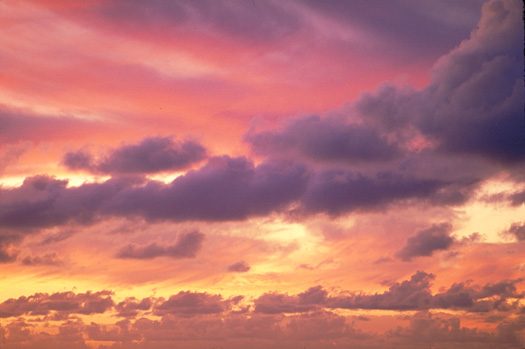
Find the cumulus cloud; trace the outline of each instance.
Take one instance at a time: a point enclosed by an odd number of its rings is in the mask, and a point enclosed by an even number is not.
[[[419,271],[411,276],[410,280],[406,280],[400,283],[394,283],[385,293],[371,295],[361,294],[356,294],[348,296],[343,295],[334,297],[328,300],[328,306],[334,308],[359,309],[376,309],[403,310],[426,309],[432,306],[432,296],[429,289],[430,283],[436,277],[432,274]]]
[[[17,188],[3,189],[0,199],[0,220],[5,228],[18,228],[22,229],[33,228],[40,228],[61,225],[74,221],[85,224],[92,223],[103,205],[114,197],[117,193],[136,182],[130,179],[112,179],[102,183],[85,184],[79,187],[67,188],[67,181],[47,176],[35,176],[26,178],[21,186]]]
[[[513,222],[510,227],[505,233],[514,237],[519,241],[525,241],[525,222]]]
[[[154,181],[144,181],[133,178],[113,178],[104,182],[84,184],[78,187],[67,188],[67,181],[45,176],[28,177],[20,187],[3,189],[0,199],[0,218],[5,228],[38,228],[62,225],[71,222],[90,224],[101,215],[130,216],[139,215],[150,220],[171,220],[175,221],[196,220],[218,221],[231,220],[241,220],[251,216],[264,215],[285,207],[299,198],[304,191],[308,177],[307,169],[299,164],[288,164],[265,162],[255,167],[252,161],[242,157],[236,158],[226,156],[213,158],[203,167],[179,177],[168,185]]]
[[[170,296],[168,300],[160,302],[154,306],[153,313],[159,316],[170,314],[179,314],[185,316],[191,316],[199,314],[209,314],[222,313],[229,310],[233,304],[237,303],[241,299],[235,298],[225,300],[219,295],[214,295],[206,293],[185,291],[182,291],[177,294]]]
[[[243,260],[240,261],[235,263],[228,266],[228,271],[233,272],[247,272],[252,268]]]
[[[302,293],[295,295],[291,295],[275,292],[265,293],[254,301],[255,312],[270,314],[307,312],[322,309],[356,309],[379,310],[395,310],[399,311],[410,310],[447,309],[463,310],[471,312],[509,311],[517,307],[516,300],[522,299],[525,294],[519,291],[517,285],[524,279],[506,280],[495,283],[489,283],[483,286],[471,285],[467,283],[461,283],[453,284],[448,290],[434,294],[430,290],[431,284],[436,276],[419,270],[408,280],[397,282],[390,286],[388,290],[382,293],[370,294],[351,292],[341,292],[337,294],[330,294],[320,286],[313,287]],[[515,301],[509,303],[508,299]]]
[[[140,301],[134,297],[129,297],[115,305],[115,308],[118,313],[118,316],[125,317],[134,317],[141,311],[146,311],[150,309],[153,304],[151,298],[144,298]]]
[[[447,223],[442,223],[423,230],[413,236],[408,238],[405,245],[401,250],[397,251],[395,255],[405,261],[410,261],[412,258],[422,256],[431,256],[434,251],[448,249],[455,240],[449,235],[452,229],[451,225]]]
[[[139,174],[152,173],[171,170],[181,170],[187,168],[191,165],[204,159],[206,155],[204,147],[195,141],[174,142],[171,137],[153,137],[151,138],[146,138],[136,145],[125,145],[112,150],[105,158],[96,161],[91,154],[84,151],[69,152],[64,155],[63,164],[68,168],[74,170],[84,170],[101,173],[110,174]]]
[[[428,179],[388,172],[383,172],[372,176],[340,169],[318,171],[313,177],[302,200],[303,207],[306,212],[318,213],[323,212],[333,215],[337,215],[357,210],[374,210],[383,208],[393,202],[408,199],[424,199],[438,193],[439,189],[445,188],[447,183],[434,179]]]
[[[153,243],[142,247],[130,244],[124,248],[118,253],[117,257],[121,258],[142,259],[150,259],[161,256],[167,256],[173,258],[194,258],[202,246],[205,235],[197,231],[195,231],[185,234],[179,234],[176,244],[163,246]]]
[[[17,299],[8,299],[0,304],[0,318],[14,317],[24,315],[47,315],[53,312],[68,314],[82,314],[86,315],[99,313],[103,313],[112,308],[114,303],[111,297],[112,293],[108,291],[92,292],[89,291],[85,293],[62,292],[50,294],[44,293],[37,293],[28,297],[23,296]]]
[[[104,182],[83,184],[77,187],[67,187],[67,181],[45,176],[28,177],[20,187],[4,189],[0,202],[0,218],[5,228],[38,228],[58,226],[73,222],[83,224],[92,224],[102,216],[140,216],[150,221],[164,220],[179,221],[197,220],[212,221],[243,220],[253,216],[267,215],[273,212],[288,212],[294,205],[293,212],[306,215],[321,213],[339,215],[354,211],[371,211],[388,207],[392,203],[407,200],[428,200],[442,204],[450,185],[447,181],[392,172],[380,172],[372,175],[340,169],[330,169],[314,171],[299,163],[271,160],[267,160],[256,166],[249,160],[243,157],[234,158],[223,156],[211,158],[202,168],[190,171],[167,184],[151,180],[129,177],[115,177]],[[151,245],[151,251],[159,247]],[[458,204],[456,199],[449,204]]]
[[[511,204],[514,206],[519,206],[525,203],[525,191],[520,191],[522,192],[513,193],[515,194],[510,195]]]
[[[285,155],[295,157],[301,157],[321,162],[335,162],[352,163],[368,161],[385,161],[400,155],[400,150],[397,145],[390,142],[379,134],[377,130],[365,125],[351,124],[340,118],[329,118],[322,119],[318,116],[309,116],[289,121],[281,131],[267,131],[257,132],[252,130],[244,137],[251,145],[256,153],[266,155]]]
[[[489,2],[483,6],[483,14],[477,29],[472,32],[471,37],[438,61],[434,68],[432,82],[422,91],[401,90],[393,86],[384,86],[373,94],[365,94],[355,105],[356,109],[368,120],[375,122],[385,130],[397,129],[400,133],[409,125],[414,127],[426,137],[436,143],[436,150],[449,154],[475,155],[494,160],[503,164],[514,164],[525,161],[525,150],[523,136],[523,103],[524,87],[522,81],[523,55],[520,48],[523,40],[522,35],[521,4],[515,0]]]
[[[319,309],[326,299],[327,293],[321,286],[317,286],[311,288],[306,291],[295,296],[290,296],[286,294],[276,293],[265,293],[254,301],[255,312],[270,314],[285,313],[296,313],[312,311],[312,310]]]

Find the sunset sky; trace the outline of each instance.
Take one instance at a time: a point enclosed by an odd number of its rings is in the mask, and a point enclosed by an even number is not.
[[[353,1],[279,0],[1,0],[0,13],[0,348],[89,348],[93,349],[170,348],[525,348],[525,142],[522,2],[517,0],[357,0]]]

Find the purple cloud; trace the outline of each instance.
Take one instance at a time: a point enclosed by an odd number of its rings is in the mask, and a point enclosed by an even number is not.
[[[203,146],[193,141],[175,142],[169,137],[157,137],[155,138],[147,138],[136,145],[126,145],[111,151],[107,157],[96,162],[94,158],[89,154],[83,151],[72,152],[66,153],[63,159],[64,165],[70,169],[75,170],[87,170],[93,172],[117,174],[139,174],[152,173],[171,170],[181,170],[187,168],[191,165],[205,159],[206,152]]]
[[[247,272],[252,268],[243,260],[240,261],[235,263],[229,266],[228,267],[228,271],[233,272]]]
[[[28,297],[23,296],[17,299],[9,299],[0,304],[0,318],[13,317],[24,315],[48,315],[51,311],[67,314],[82,314],[86,315],[99,313],[103,313],[112,308],[114,304],[111,296],[112,292],[106,291],[102,291],[93,293],[89,291],[85,293],[62,292],[50,294],[44,293],[38,293]]]
[[[236,302],[233,300],[223,300],[222,296],[218,295],[213,295],[206,293],[182,291],[177,294],[171,296],[168,300],[161,302],[154,306],[153,313],[156,315],[161,316],[169,314],[177,314],[185,316],[191,316],[199,314],[209,314],[222,313],[230,309],[230,307]]]
[[[322,119],[318,116],[310,116],[289,121],[281,131],[270,131],[256,132],[252,130],[244,138],[250,143],[256,153],[266,155],[286,155],[294,157],[301,157],[320,162],[334,162],[353,163],[371,161],[382,161],[389,160],[400,155],[400,149],[379,134],[377,130],[365,125],[351,124],[340,118],[329,118]]]
[[[449,53],[441,58],[434,67],[432,81],[427,87],[420,91],[401,89],[387,84],[373,94],[365,94],[355,105],[356,110],[363,115],[364,120],[374,123],[386,131],[390,131],[392,136],[406,131],[407,127],[414,127],[429,139],[436,143],[436,150],[449,155],[477,156],[510,165],[525,161],[523,105],[524,86],[522,82],[523,59],[522,46],[522,21],[520,15],[521,6],[516,0],[488,2],[483,8],[483,15],[478,29],[472,32],[471,37]]]
[[[295,313],[306,312],[318,309],[326,302],[327,292],[320,286],[310,288],[306,291],[295,296],[290,296],[287,294],[275,293],[265,293],[254,301],[255,312],[270,314],[289,313]]]
[[[517,223],[519,222],[514,222],[506,232],[506,234],[513,236],[519,241],[525,241],[525,222]]]
[[[272,162],[264,162],[255,167],[252,162],[243,157],[235,158],[224,156],[211,158],[207,164],[198,170],[191,171],[186,174],[175,179],[171,184],[167,185],[151,182],[142,187],[130,188],[119,193],[107,207],[109,213],[121,215],[139,214],[151,220],[168,219],[176,221],[193,220],[218,221],[227,220],[241,220],[251,216],[263,215],[284,208],[302,195],[307,184],[308,174],[307,170],[303,165]]]
[[[313,287],[302,293],[295,295],[291,295],[275,292],[265,293],[254,301],[255,313],[277,314],[288,313],[299,313],[315,311],[322,309],[358,309],[381,310],[396,310],[400,311],[409,310],[447,309],[463,310],[471,312],[507,311],[518,308],[518,303],[509,304],[506,299],[523,299],[525,293],[518,291],[517,284],[523,281],[523,279],[505,280],[495,283],[490,283],[483,286],[473,286],[463,283],[454,284],[447,290],[433,295],[430,289],[431,283],[436,277],[432,274],[418,271],[408,280],[396,282],[384,293],[366,294],[359,292],[343,292],[331,295],[320,286]]]
[[[371,176],[340,169],[319,171],[313,177],[302,200],[303,208],[306,212],[319,213],[323,212],[333,215],[337,215],[356,210],[374,210],[382,208],[393,202],[408,199],[427,198],[437,193],[439,189],[446,187],[447,183],[432,179],[423,179],[386,172]]]
[[[143,298],[140,302],[134,297],[130,297],[119,303],[114,306],[117,311],[119,316],[124,317],[134,317],[141,311],[146,311],[150,309],[153,304],[151,298]]]
[[[196,231],[185,234],[180,234],[177,241],[174,245],[161,246],[154,243],[141,247],[131,244],[122,249],[116,256],[120,258],[143,259],[150,259],[161,256],[167,256],[173,258],[194,258],[202,246],[205,235],[199,232]]]
[[[447,223],[442,223],[423,230],[413,236],[408,238],[404,247],[395,254],[398,257],[405,261],[410,261],[413,257],[426,256],[431,256],[435,250],[445,250],[449,248],[455,240],[449,236],[452,229],[451,225]]]
[[[42,256],[38,256],[30,257],[32,256],[27,256],[21,260],[21,264],[30,266],[37,265],[61,265],[63,262],[58,257],[55,251],[51,253],[46,253],[46,254]]]

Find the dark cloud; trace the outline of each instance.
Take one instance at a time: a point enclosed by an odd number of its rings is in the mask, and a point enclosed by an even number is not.
[[[313,287],[302,293],[295,295],[282,294],[277,292],[265,293],[254,301],[254,312],[267,314],[300,313],[315,311],[322,309],[356,309],[379,310],[394,310],[398,311],[413,310],[446,309],[462,310],[472,312],[508,311],[517,308],[517,302],[509,303],[508,300],[519,300],[525,296],[524,292],[519,291],[516,285],[524,279],[506,280],[479,286],[462,283],[453,284],[448,290],[432,295],[430,288],[435,275],[419,271],[408,280],[393,283],[388,290],[382,293],[371,294],[343,292],[331,295],[320,286]]]
[[[241,261],[235,263],[229,266],[228,267],[228,271],[233,272],[248,272],[251,268],[245,261],[241,260]]]
[[[447,223],[442,223],[423,230],[413,236],[408,238],[404,247],[395,254],[398,257],[405,261],[410,261],[413,257],[426,256],[431,256],[434,251],[448,249],[455,240],[449,235],[452,229],[451,225]]]
[[[326,299],[327,293],[320,285],[315,287],[311,288],[306,291],[295,296],[289,296],[288,294],[274,293],[265,293],[254,301],[255,312],[258,313],[274,314],[285,313],[295,313],[306,312],[319,309]]]
[[[23,265],[33,266],[36,265],[53,265],[57,266],[63,264],[63,262],[58,256],[55,251],[51,253],[48,253],[42,256],[27,256],[20,261]]]
[[[412,276],[410,280],[406,280],[400,283],[394,283],[388,290],[381,294],[368,295],[362,294],[356,294],[349,296],[342,295],[330,298],[327,303],[328,307],[335,308],[358,309],[375,309],[398,310],[405,310],[426,309],[431,307],[432,301],[432,296],[429,289],[430,283],[436,277],[432,274],[419,271]]]
[[[523,103],[524,87],[523,83],[522,22],[520,14],[521,6],[516,0],[488,2],[483,8],[483,15],[479,24],[479,28],[472,32],[471,37],[438,61],[434,68],[432,82],[424,89],[419,91],[409,90],[401,90],[393,86],[384,86],[374,94],[367,94],[355,104],[356,110],[362,114],[368,122],[376,122],[385,130],[397,129],[397,132],[404,132],[409,124],[413,126],[430,140],[436,143],[436,149],[441,152],[453,155],[474,155],[512,165],[525,160],[525,140],[522,135],[525,124],[523,117]]]
[[[511,204],[514,206],[519,206],[525,203],[525,191],[520,191],[522,192],[515,193],[511,195],[510,196]]]
[[[172,245],[161,246],[154,243],[141,247],[130,244],[119,252],[117,256],[121,258],[146,259],[150,259],[161,256],[166,256],[174,258],[194,258],[201,248],[205,235],[197,231],[196,231],[185,234],[180,234],[176,243]]]
[[[357,210],[375,210],[383,208],[393,202],[408,199],[423,199],[437,193],[439,189],[443,188],[448,184],[435,179],[421,179],[411,176],[385,172],[370,176],[340,169],[319,171],[312,178],[302,201],[303,207],[306,212],[318,213],[322,212],[335,215]]]
[[[449,182],[387,172],[368,175],[340,169],[321,170],[313,173],[301,164],[282,161],[266,161],[256,166],[249,160],[243,157],[234,158],[223,156],[211,158],[207,164],[197,170],[192,170],[174,180],[169,184],[132,177],[115,177],[102,183],[90,183],[75,187],[67,187],[67,181],[45,176],[28,177],[20,187],[3,189],[0,199],[0,218],[5,228],[37,228],[57,226],[72,222],[83,224],[91,224],[104,215],[131,217],[139,216],[151,221],[160,220],[183,221],[193,220],[210,221],[244,220],[252,216],[266,215],[276,211],[285,212],[295,203],[294,213],[307,214],[326,213],[332,215],[338,215],[357,210],[368,211],[386,208],[391,203],[414,199],[436,201],[443,204],[440,198],[448,189]],[[161,247],[151,244],[149,253],[162,254]]]
[[[150,309],[153,304],[151,298],[144,298],[140,301],[134,297],[130,297],[115,305],[115,308],[118,313],[118,316],[125,317],[134,317],[141,311],[146,311]]]
[[[125,145],[111,151],[108,156],[96,162],[94,158],[89,154],[83,151],[72,152],[66,153],[63,159],[64,165],[70,169],[75,170],[87,170],[92,172],[118,174],[139,174],[152,173],[171,170],[181,170],[187,168],[191,165],[204,159],[206,155],[204,147],[198,143],[193,141],[175,142],[169,137],[157,137],[153,138],[147,138],[135,145]]]
[[[175,179],[171,184],[167,185],[151,182],[141,188],[130,188],[117,195],[111,204],[107,206],[108,212],[121,215],[138,214],[151,220],[170,219],[175,221],[192,220],[218,221],[231,220],[241,220],[251,216],[264,215],[284,208],[295,200],[299,199],[306,187],[308,178],[308,173],[305,167],[299,164],[290,164],[278,162],[264,162],[255,167],[252,162],[243,157],[233,158],[226,156],[211,158],[207,164],[198,170],[192,171]]]
[[[257,132],[252,130],[244,137],[252,146],[256,153],[266,155],[286,155],[294,157],[303,157],[322,162],[340,162],[353,163],[367,161],[381,161],[388,160],[400,155],[400,149],[379,134],[377,130],[368,126],[348,123],[340,118],[326,118],[322,119],[318,116],[309,116],[289,121],[281,131],[269,131]]]
[[[327,2],[311,0],[305,0],[304,2],[316,12],[324,15],[328,20],[337,22],[346,26],[357,27],[364,31],[384,48],[383,54],[388,52],[390,59],[402,59],[409,60],[415,57],[430,57],[435,58],[459,44],[469,33],[479,19],[480,13],[480,5],[486,0],[471,0],[459,2],[435,1],[428,1],[424,3],[414,0],[399,2],[384,2],[380,6],[363,0],[344,2]]]
[[[67,188],[67,181],[47,176],[35,176],[26,178],[21,186],[17,188],[3,189],[0,199],[0,219],[4,228],[40,228],[61,225],[73,221],[85,224],[92,223],[105,203],[111,200],[118,192],[135,183],[133,179],[111,179],[102,183],[85,184],[79,187]]]
[[[160,302],[154,306],[153,311],[155,315],[161,316],[169,314],[178,314],[184,316],[191,316],[199,314],[211,314],[222,313],[229,310],[236,300],[225,300],[219,295],[213,295],[206,293],[182,291],[177,294],[171,296],[168,300]]]
[[[525,222],[517,223],[519,222],[513,222],[510,227],[505,233],[505,234],[510,235],[514,237],[519,241],[525,241]]]
[[[69,188],[66,181],[44,176],[28,177],[20,187],[16,188],[3,189],[0,199],[0,219],[4,227],[18,228],[45,227],[61,225],[73,221],[83,224],[91,224],[99,215],[138,216],[153,220],[171,220],[175,221],[196,220],[220,221],[227,220],[241,220],[251,216],[264,215],[283,208],[301,196],[307,184],[308,173],[305,167],[299,164],[292,164],[265,162],[255,167],[252,162],[242,157],[236,159],[225,156],[213,158],[203,167],[177,178],[169,185],[154,181],[145,182],[132,178],[114,178],[101,183],[91,183]]]
[[[0,304],[0,318],[15,317],[25,315],[47,315],[53,312],[72,314],[82,314],[86,315],[99,313],[103,313],[112,308],[114,304],[109,291],[102,291],[93,293],[89,291],[85,293],[62,292],[50,294],[44,293],[37,293],[28,297],[23,296],[17,299],[9,299]]]
[[[62,162],[68,169],[73,170],[87,170],[91,171],[96,169],[92,155],[84,151],[79,150],[75,152],[69,152],[64,155]]]

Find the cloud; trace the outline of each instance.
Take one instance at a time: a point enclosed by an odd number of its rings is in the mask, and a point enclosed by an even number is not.
[[[248,272],[251,268],[245,261],[241,260],[241,261],[235,263],[229,266],[228,267],[228,271],[233,272]]]
[[[483,13],[477,29],[472,32],[471,36],[448,54],[440,58],[434,67],[432,82],[421,91],[399,89],[393,86],[383,86],[374,94],[365,94],[355,105],[355,109],[363,115],[364,120],[375,122],[384,130],[397,130],[393,134],[406,131],[407,125],[414,127],[433,143],[437,151],[454,156],[470,156],[475,155],[507,165],[519,164],[525,160],[525,150],[523,136],[523,103],[524,87],[522,82],[523,54],[520,49],[523,40],[522,35],[521,4],[514,0],[488,2],[483,7]]]
[[[267,160],[256,166],[247,157],[212,157],[202,168],[189,171],[168,184],[134,177],[115,177],[103,182],[89,183],[74,187],[67,187],[67,181],[45,176],[27,177],[20,187],[4,189],[0,202],[0,218],[5,228],[38,228],[58,226],[69,223],[92,224],[103,216],[142,217],[150,221],[168,220],[175,221],[187,221],[191,220],[212,221],[242,220],[255,216],[267,215],[273,212],[288,212],[294,205],[293,212],[305,215],[324,213],[331,215],[339,215],[358,210],[371,211],[384,208],[393,203],[408,200],[428,200],[443,204],[443,195],[447,195],[449,182],[390,172],[381,172],[371,175],[340,169],[327,169],[314,172],[302,164],[278,160]],[[159,247],[151,245],[149,249],[154,250]],[[457,200],[448,203],[457,205]]]
[[[114,304],[111,297],[112,292],[106,291],[94,292],[89,291],[85,293],[61,292],[51,294],[43,293],[37,293],[28,297],[23,296],[17,299],[9,299],[0,304],[0,318],[15,317],[23,315],[47,315],[54,312],[69,314],[82,314],[86,315],[93,314],[101,314],[112,308]]]
[[[508,235],[515,237],[518,241],[525,241],[525,222],[513,222],[510,227],[504,234]]]
[[[322,286],[316,286],[296,295],[291,295],[275,292],[266,293],[254,300],[254,312],[268,314],[301,313],[326,309],[353,309],[406,311],[407,310],[450,309],[481,313],[495,310],[502,311],[509,311],[517,308],[518,304],[516,300],[523,299],[525,293],[518,291],[517,284],[521,283],[524,279],[506,280],[495,283],[490,283],[480,286],[463,283],[453,284],[448,290],[434,294],[430,291],[431,283],[435,279],[435,275],[419,271],[412,275],[410,279],[395,283],[382,293],[368,294],[360,292],[350,292],[346,291],[335,294],[329,294]],[[509,303],[508,299],[515,301]]]
[[[362,294],[356,294],[349,296],[344,295],[333,297],[328,300],[327,305],[332,308],[359,309],[407,310],[424,309],[431,307],[432,301],[432,296],[429,289],[430,283],[435,277],[433,274],[429,274],[421,271],[419,271],[411,276],[411,280],[406,280],[400,283],[396,283],[390,286],[389,290],[381,294],[368,295]]]
[[[326,299],[327,292],[320,286],[312,287],[306,291],[295,296],[290,296],[286,294],[276,293],[265,293],[254,301],[255,312],[258,313],[272,314],[287,313],[297,313],[306,312],[319,309]]]
[[[514,206],[519,206],[525,203],[525,191],[520,191],[522,192],[513,193],[515,194],[510,195],[511,204]]]
[[[239,299],[231,298],[233,299],[223,300],[222,296],[205,293],[185,291],[182,291],[177,294],[170,296],[168,300],[160,302],[153,307],[153,314],[160,316],[171,314],[178,314],[184,316],[191,316],[199,314],[213,314],[227,312]]]
[[[11,144],[26,140],[37,142],[50,139],[56,141],[62,138],[75,136],[84,133],[92,132],[103,125],[99,122],[76,118],[71,116],[43,115],[27,110],[19,109],[0,104],[0,140],[4,144]],[[23,151],[23,149],[11,148],[11,150],[16,152]]]
[[[10,233],[11,232],[3,233],[0,229],[0,263],[10,263],[16,261],[18,253],[18,251],[16,251],[11,247],[16,243],[22,239],[22,235],[18,234]]]
[[[442,223],[423,230],[413,236],[408,238],[405,245],[401,250],[397,251],[395,255],[405,261],[410,261],[413,257],[426,256],[431,256],[434,251],[448,249],[455,240],[449,236],[452,229],[451,225],[447,223]]]
[[[441,189],[447,186],[447,183],[434,179],[426,179],[389,172],[385,172],[370,176],[341,169],[321,170],[313,176],[302,200],[303,207],[306,212],[317,213],[323,212],[332,215],[338,215],[357,210],[375,210],[384,208],[393,202],[409,199],[423,199],[434,195]]]
[[[41,228],[62,225],[74,221],[84,224],[89,224],[94,221],[100,209],[120,191],[136,182],[131,179],[111,179],[105,182],[85,184],[78,187],[67,188],[67,181],[47,176],[34,176],[26,178],[20,187],[1,190],[4,194],[0,198],[0,220],[5,228],[18,228],[22,230],[29,228]]]
[[[118,311],[118,316],[125,317],[134,317],[138,315],[139,311],[145,311],[149,310],[152,306],[153,302],[152,302],[151,298],[143,298],[140,302],[134,297],[129,297],[115,305],[115,309]]]
[[[160,246],[154,243],[141,247],[130,244],[121,250],[117,255],[118,258],[145,259],[150,259],[161,256],[167,256],[173,258],[194,258],[202,246],[205,235],[197,231],[195,231],[185,234],[180,234],[177,241],[174,245]]]
[[[298,14],[285,6],[279,6],[271,2],[262,2],[255,5],[251,2],[233,1],[227,5],[220,3],[201,1],[196,1],[188,3],[184,1],[174,1],[166,2],[159,0],[154,0],[146,7],[141,1],[118,1],[100,4],[95,9],[97,16],[97,20],[108,26],[117,21],[119,30],[134,32],[138,25],[150,34],[161,34],[167,31],[175,36],[182,27],[188,31],[211,35],[220,39],[224,37],[240,41],[264,43],[282,39],[298,30],[300,24]]]
[[[206,152],[203,146],[193,141],[174,142],[171,137],[153,137],[151,138],[146,138],[136,145],[125,145],[112,150],[106,157],[95,162],[93,156],[83,151],[71,152],[65,154],[63,160],[63,164],[68,168],[72,170],[85,170],[96,173],[115,174],[141,174],[152,173],[171,170],[180,170],[188,168],[191,165],[205,159]]]
[[[478,20],[480,4],[483,0],[472,0],[459,2],[428,2],[424,3],[414,0],[399,2],[386,2],[380,8],[365,1],[345,2],[321,2],[313,0],[302,1],[313,9],[316,14],[322,14],[328,21],[351,27],[357,26],[369,37],[373,38],[371,45],[383,46],[390,59],[405,60],[410,60],[416,57],[435,57],[451,49],[458,44],[467,36]],[[370,49],[368,45],[365,49]]]
[[[267,131],[257,132],[253,129],[245,136],[245,140],[249,142],[256,153],[266,155],[280,156],[285,155],[310,159],[319,162],[335,162],[352,163],[390,160],[400,155],[400,149],[379,134],[377,130],[365,125],[351,124],[340,118],[333,118],[329,117],[322,119],[318,116],[309,116],[288,121],[281,131]]]
[[[193,220],[213,221],[242,220],[252,216],[265,215],[284,208],[300,197],[307,183],[308,173],[306,168],[302,165],[271,162],[264,162],[255,167],[252,162],[243,157],[233,158],[226,156],[211,158],[207,164],[198,170],[190,171],[185,175],[178,177],[171,184],[166,185],[150,182],[145,186],[122,191],[107,207],[107,212],[116,215],[134,215],[138,214],[150,220],[159,220],[164,219],[176,221]]]
[[[397,330],[388,332],[387,337],[390,343],[403,343],[417,347],[426,346],[431,346],[434,344],[442,343],[447,347],[452,343],[463,343],[462,347],[467,343],[472,344],[471,348],[480,348],[485,344],[489,343],[487,348],[497,345],[493,336],[487,332],[479,331],[461,326],[460,319],[456,317],[446,318],[427,312],[421,312],[414,315],[410,320],[410,325],[406,328],[398,328]]]
[[[211,221],[242,220],[252,216],[265,215],[283,208],[300,198],[307,184],[308,172],[304,165],[268,162],[264,162],[255,167],[252,162],[243,157],[235,158],[224,156],[211,158],[205,166],[177,178],[168,185],[159,182],[138,180],[134,178],[113,178],[104,182],[84,184],[78,187],[67,188],[67,181],[45,176],[28,177],[20,187],[4,189],[0,202],[0,219],[5,227],[15,228],[48,227],[74,222],[91,225],[100,215],[131,216],[138,215],[150,220],[170,220],[174,221],[197,220]]]
[[[63,264],[63,261],[59,259],[55,251],[51,253],[46,253],[45,255],[41,256],[27,256],[20,261],[23,265],[33,266],[36,265],[59,265]]]

